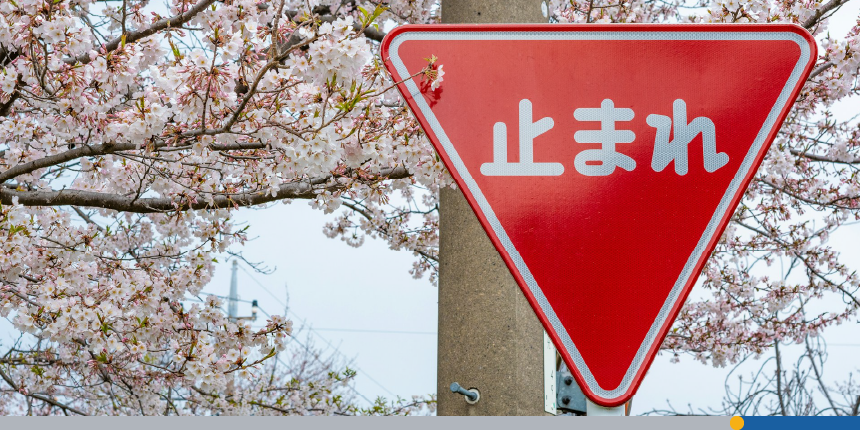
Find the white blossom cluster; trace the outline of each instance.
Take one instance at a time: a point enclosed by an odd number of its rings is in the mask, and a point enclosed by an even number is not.
[[[374,59],[376,47],[362,32],[379,30],[373,22],[375,5],[351,5],[337,12],[313,2],[200,1],[172,0],[168,11],[142,0],[117,4],[85,1],[47,2],[25,0],[0,3],[0,171],[3,194],[0,209],[0,314],[26,335],[0,361],[0,382],[26,397],[0,403],[1,413],[19,413],[36,398],[40,413],[131,414],[334,414],[418,414],[429,400],[381,402],[364,409],[343,400],[353,374],[318,363],[319,372],[302,379],[290,374],[296,363],[272,364],[286,351],[292,323],[273,314],[262,329],[226,318],[218,297],[198,298],[211,277],[216,259],[247,238],[232,225],[232,213],[237,207],[300,198],[334,212],[345,198],[384,201],[393,192],[411,193],[413,183],[433,187],[444,182],[444,170],[404,107],[381,104],[392,84]],[[44,196],[71,196],[73,204],[37,203],[25,194]],[[389,9],[428,18],[409,1]],[[435,232],[420,245],[435,253]],[[396,187],[385,181],[390,176],[400,177]]]

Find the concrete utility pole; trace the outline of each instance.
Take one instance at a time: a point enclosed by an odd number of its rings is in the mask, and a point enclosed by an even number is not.
[[[484,231],[460,190],[443,189],[440,198],[440,241],[438,367],[437,379],[438,415],[548,415],[544,410],[543,328],[530,305]],[[444,0],[441,10],[443,23],[547,23],[546,7],[541,0]],[[480,400],[474,404],[467,403],[464,395],[451,393],[452,382],[457,382],[465,389],[478,389]]]

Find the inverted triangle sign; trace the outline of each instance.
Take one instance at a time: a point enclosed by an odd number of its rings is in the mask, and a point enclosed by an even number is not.
[[[404,26],[394,29],[382,43],[382,57],[405,99],[451,173],[585,393],[595,404],[619,406],[632,397],[816,61],[816,43],[804,29],[791,25],[558,25],[448,25]],[[445,74],[436,88],[417,75],[434,55]]]

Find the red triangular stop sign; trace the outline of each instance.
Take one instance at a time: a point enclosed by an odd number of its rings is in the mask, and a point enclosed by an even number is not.
[[[788,25],[433,25],[396,27],[383,41],[382,55],[398,86],[587,396],[598,405],[616,406],[631,398],[817,59],[815,42],[803,28]],[[425,68],[433,55],[445,74],[435,90],[422,78],[406,79]]]

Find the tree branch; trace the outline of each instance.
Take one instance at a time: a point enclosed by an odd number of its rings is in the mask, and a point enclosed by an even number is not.
[[[133,43],[139,40],[150,36],[158,32],[167,28],[175,28],[180,27],[189,21],[196,15],[201,12],[217,0],[202,0],[186,12],[176,16],[159,20],[154,23],[148,28],[128,33],[125,34],[125,44]],[[65,60],[66,63],[71,64],[79,63],[86,64],[91,61],[88,53],[84,53],[75,58],[69,58]],[[121,36],[112,40],[102,47],[108,52],[115,51],[123,42]]]
[[[787,416],[785,403],[783,398],[782,377],[781,361],[781,357],[779,349],[779,341],[776,341],[774,344],[776,360],[776,387],[777,385],[776,393],[779,401],[780,411],[782,416]]]
[[[809,336],[807,335],[804,340],[807,354],[808,357],[820,389],[836,415],[840,415],[839,410],[834,403],[830,395],[830,393],[823,381],[822,376],[815,361],[816,360],[815,355],[822,356],[821,351],[816,351],[817,354],[814,353],[809,343]]]
[[[83,416],[87,416],[87,414],[77,409],[59,402],[46,396],[39,394],[26,394],[22,393],[12,379],[5,373],[0,368],[0,377],[8,384],[17,392],[25,396],[37,399],[62,409],[65,411],[69,411]]]
[[[821,202],[808,198],[802,196],[784,187],[779,186],[769,181],[760,178],[758,181],[771,187],[776,191],[781,192],[789,196],[798,200],[812,205],[816,205],[822,207],[829,207],[827,206],[843,209],[855,210],[858,208],[835,204],[841,200],[851,200],[860,198],[860,195],[856,196],[848,196],[826,202]]]
[[[96,229],[100,231],[104,231],[106,229],[98,224],[79,208],[75,206],[72,206],[72,208],[83,220],[89,224],[93,225]]]
[[[16,165],[0,173],[0,183],[19,176],[30,173],[41,168],[49,167],[79,158],[87,156],[103,155],[124,149],[136,149],[137,145],[128,144],[126,145],[115,145],[112,143],[105,143],[96,145],[82,145],[74,149],[57,154],[37,159],[29,162]]]
[[[356,33],[363,32],[364,36],[369,39],[379,42],[380,43],[387,33],[385,33],[374,28],[369,26],[363,29],[358,23],[354,23],[353,28]],[[320,16],[320,21],[326,22],[333,23],[337,17],[330,15]]]
[[[352,27],[356,33],[363,32],[364,36],[380,43],[387,33],[378,30],[369,26],[363,29],[358,23],[354,23]],[[318,6],[314,8],[313,12],[317,14],[320,21],[323,22],[333,23],[337,18],[337,16],[332,15],[329,6]],[[287,16],[292,20],[302,12],[294,10],[286,12]]]
[[[16,89],[11,95],[6,103],[0,104],[0,117],[4,117],[8,115],[8,114],[15,102],[20,96],[20,92]]]
[[[846,164],[851,165],[856,164],[860,164],[860,158],[852,158],[852,159],[843,161],[830,156],[818,155],[800,151],[794,149],[790,149],[791,154],[809,159],[814,161],[825,162],[830,162],[838,164]]]
[[[808,80],[812,80],[820,74],[827,70],[829,68],[835,65],[836,64],[831,61],[826,61],[828,62],[823,63],[817,67],[811,72],[809,78],[808,76]]]
[[[842,6],[850,0],[832,0],[820,8],[816,10],[815,14],[807,20],[802,24],[803,27],[809,30],[819,22],[823,15],[830,11]]]
[[[191,196],[192,200],[179,200],[167,197],[145,198],[80,190],[40,191],[19,191],[0,187],[0,204],[12,204],[13,199],[17,198],[19,204],[27,206],[69,206],[92,207],[135,213],[150,213],[240,207],[252,206],[285,199],[314,199],[319,192],[343,189],[344,185],[337,183],[322,187],[314,187],[328,183],[333,177],[329,176],[284,184],[280,185],[274,196],[269,190],[229,195],[214,195],[212,204],[204,200],[202,195]],[[402,179],[412,176],[404,167],[382,169],[376,176],[377,180]]]
[[[82,145],[76,148],[61,153],[48,156],[14,166],[9,169],[0,173],[0,183],[4,182],[22,175],[34,172],[36,170],[56,165],[83,157],[106,155],[122,151],[139,150],[140,146],[136,143],[127,142],[119,143],[108,142],[103,144],[91,145]],[[245,150],[261,149],[266,148],[267,144],[260,142],[237,142],[225,144],[217,143],[210,144],[209,148],[214,151]],[[168,148],[163,142],[153,146],[155,150]],[[1,159],[5,151],[0,151]]]

